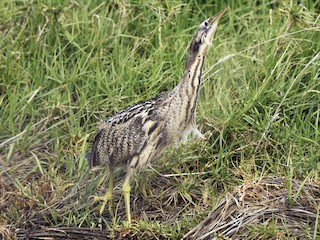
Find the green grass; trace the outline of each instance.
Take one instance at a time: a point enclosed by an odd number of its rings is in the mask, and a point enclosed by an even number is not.
[[[104,228],[113,229],[112,234],[140,238],[178,238],[200,222],[219,200],[222,194],[245,181],[267,175],[287,177],[290,192],[290,179],[320,181],[320,55],[320,1],[292,1],[285,3],[262,1],[230,1],[226,4],[206,4],[202,1],[181,2],[177,1],[154,1],[150,3],[143,1],[54,1],[23,1],[1,0],[0,6],[0,223],[12,230],[17,228],[26,229],[42,226],[98,227],[99,213],[90,196],[105,193],[106,177],[103,171],[90,171],[83,157],[90,145],[99,122],[127,106],[152,97],[165,90],[171,90],[179,81],[183,73],[188,46],[199,23],[228,5],[229,10],[222,19],[204,66],[205,72],[197,113],[197,120],[202,132],[212,132],[205,142],[195,142],[169,149],[153,167],[142,170],[133,181],[132,201],[136,200],[135,223],[130,231],[123,224],[123,203],[119,188],[123,174],[119,169],[115,201],[120,214],[112,220],[106,215],[103,221]]]

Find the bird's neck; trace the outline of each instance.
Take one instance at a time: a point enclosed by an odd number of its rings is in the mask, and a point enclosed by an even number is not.
[[[179,84],[177,86],[177,92],[178,90],[180,96],[186,101],[190,102],[191,106],[189,107],[194,108],[198,98],[198,95],[201,82],[202,72],[205,56],[198,56],[194,59],[193,60],[191,64],[189,58],[187,61],[186,67],[183,78]]]
[[[175,87],[171,93],[172,101],[176,103],[171,105],[174,106],[174,110],[176,120],[174,121],[179,122],[179,128],[185,129],[188,125],[189,126],[195,125],[195,111],[200,87],[204,57],[196,57],[192,63],[189,61],[190,59],[187,60],[186,69],[183,77],[179,84]]]

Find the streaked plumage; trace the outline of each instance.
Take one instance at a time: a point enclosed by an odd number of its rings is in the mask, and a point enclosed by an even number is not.
[[[190,132],[200,138],[204,138],[196,126],[195,113],[199,90],[204,60],[219,21],[225,10],[203,22],[200,26],[191,43],[187,59],[185,72],[181,81],[172,91],[163,93],[152,99],[129,107],[104,121],[94,140],[91,153],[87,155],[91,166],[98,165],[110,166],[110,175],[109,189],[107,193],[104,197],[98,197],[95,199],[105,201],[100,211],[102,214],[106,201],[112,203],[113,179],[112,173],[114,165],[127,166],[127,173],[125,182],[123,188],[128,223],[131,223],[130,208],[130,179],[136,168],[142,167],[158,158],[167,147],[180,140],[185,142]]]

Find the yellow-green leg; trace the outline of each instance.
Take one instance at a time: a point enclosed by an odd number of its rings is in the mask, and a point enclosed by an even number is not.
[[[109,203],[109,212],[112,217],[113,215],[113,190],[114,186],[113,183],[114,181],[113,168],[110,167],[109,184],[108,189],[105,195],[103,196],[95,196],[94,199],[95,203],[97,201],[102,201],[102,205],[100,209],[100,215],[102,215],[104,211],[106,204]]]
[[[130,227],[131,223],[131,219],[130,202],[130,189],[131,191],[130,183],[130,179],[133,173],[133,169],[129,166],[127,171],[126,178],[123,185],[123,192],[125,205],[127,221]]]

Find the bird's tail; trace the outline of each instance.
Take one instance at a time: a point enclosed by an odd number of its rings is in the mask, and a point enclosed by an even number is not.
[[[84,158],[87,160],[88,160],[90,168],[91,168],[100,164],[98,154],[97,155],[98,147],[98,142],[101,135],[101,131],[99,131],[96,135],[94,139],[92,149],[85,154]]]
[[[87,161],[90,161],[92,156],[92,151],[91,150],[87,152],[84,157]]]

